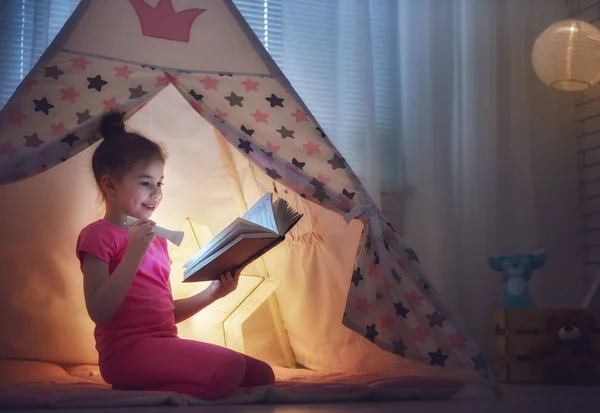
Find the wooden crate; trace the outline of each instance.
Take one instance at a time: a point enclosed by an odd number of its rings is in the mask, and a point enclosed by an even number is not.
[[[548,318],[552,315],[569,309],[502,309],[494,311],[494,336],[493,349],[494,355],[491,361],[490,366],[499,381],[503,382],[524,383],[539,383],[541,379],[539,364],[531,359],[530,352],[533,348],[544,344],[547,336],[546,326]],[[591,339],[595,354],[600,355],[600,309],[583,310],[594,317],[596,321],[596,329]]]

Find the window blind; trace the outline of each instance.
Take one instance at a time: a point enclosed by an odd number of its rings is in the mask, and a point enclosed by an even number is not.
[[[3,0],[0,12],[0,55],[2,59],[0,63],[0,108],[4,106],[19,84],[31,69],[72,13],[80,0]]]

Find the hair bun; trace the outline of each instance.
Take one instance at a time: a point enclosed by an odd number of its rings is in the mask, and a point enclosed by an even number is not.
[[[101,134],[103,138],[107,140],[115,137],[125,132],[125,127],[124,114],[117,112],[112,112],[105,115],[101,120],[99,129]]]

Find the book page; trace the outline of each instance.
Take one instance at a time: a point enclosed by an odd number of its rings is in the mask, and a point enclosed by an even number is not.
[[[242,234],[247,234],[251,233],[264,234],[266,230],[261,226],[255,224],[241,218],[237,218],[232,223],[218,233],[210,242],[205,245],[184,264],[184,268],[186,268],[201,260],[205,259],[221,249]]]
[[[270,191],[262,197],[244,214],[242,218],[268,229],[278,234],[278,229],[273,211],[272,198],[272,193]]]
[[[278,229],[279,235],[284,235],[288,233],[291,229],[303,216],[303,214],[301,214],[292,207],[289,204],[285,199],[281,198],[276,200],[273,204],[273,208]]]

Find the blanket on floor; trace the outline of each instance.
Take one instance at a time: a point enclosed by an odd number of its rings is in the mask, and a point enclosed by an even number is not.
[[[373,400],[435,399],[449,398],[464,388],[464,381],[448,377],[410,374],[399,377],[391,377],[379,374],[320,373],[303,370],[275,368],[277,379],[276,385],[243,390],[229,398],[209,402],[182,394],[162,392],[114,390],[101,379],[96,366],[77,366],[65,369],[59,366],[48,363],[21,361],[0,361],[0,409],[13,408],[84,408],[171,405],[198,405],[268,403],[304,403]]]

